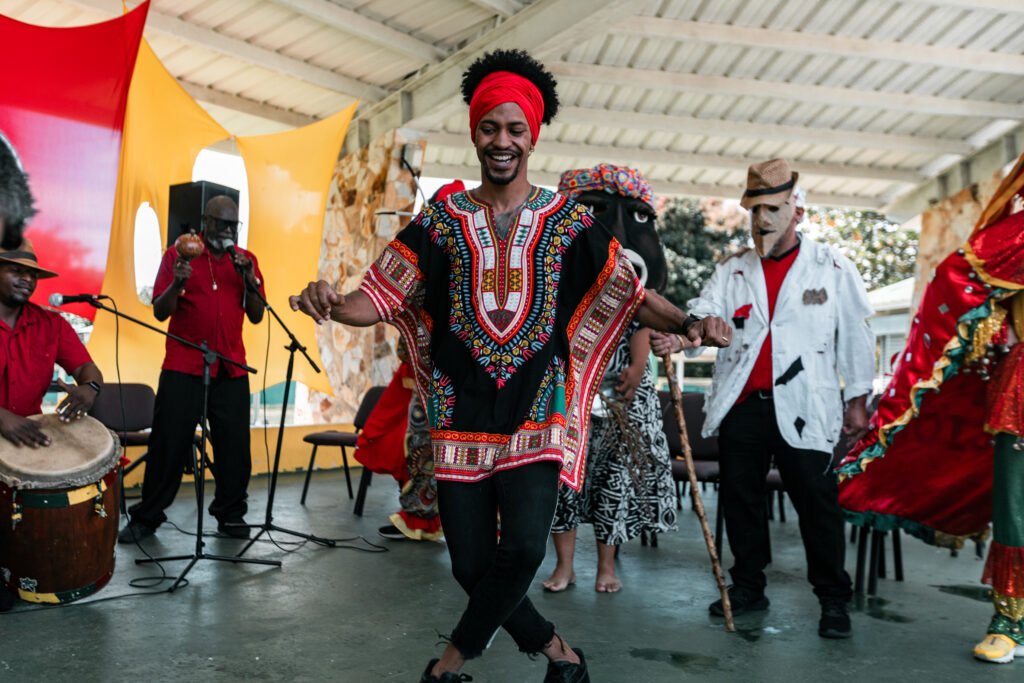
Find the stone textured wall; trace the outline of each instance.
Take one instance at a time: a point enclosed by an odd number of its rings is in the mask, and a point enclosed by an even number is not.
[[[341,159],[335,169],[328,201],[318,277],[331,283],[342,293],[358,288],[364,273],[387,244],[408,221],[415,204],[416,188],[411,174],[401,163],[403,145],[414,144],[425,150],[426,140],[422,133],[401,129],[383,134],[366,147]],[[394,328],[383,324],[364,329],[346,327],[336,323],[327,323],[317,330],[317,344],[334,396],[311,391],[305,406],[296,403],[296,423],[351,423],[365,390],[374,385],[386,385],[397,367],[395,348],[398,336]]]
[[[938,264],[967,240],[982,212],[994,194],[1005,173],[1001,170],[996,172],[987,180],[973,185],[943,200],[922,213],[921,218],[919,250],[912,307],[915,311],[925,287]]]

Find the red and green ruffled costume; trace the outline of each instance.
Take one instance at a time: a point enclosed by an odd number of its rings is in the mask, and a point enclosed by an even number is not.
[[[991,520],[994,534],[982,581],[992,584],[997,615],[992,627],[1024,645],[1024,490],[1024,451],[1019,451],[1024,433],[1024,343],[1010,344],[1010,326],[1015,326],[1018,339],[1024,339],[1024,256],[1024,213],[1013,213],[1024,185],[1024,156],[990,202],[969,240],[940,264],[925,291],[893,377],[880,400],[869,431],[840,465],[840,503],[851,522],[883,530],[899,528],[934,545],[983,533]]]

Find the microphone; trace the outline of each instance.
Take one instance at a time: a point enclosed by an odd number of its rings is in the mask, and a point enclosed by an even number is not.
[[[229,254],[233,262],[236,255],[236,250],[234,241],[229,238],[224,238],[221,242],[222,249],[226,250]],[[236,272],[242,277],[246,290],[254,291],[245,279],[245,271],[237,263],[233,263]],[[257,288],[261,281],[257,278],[256,280]]]
[[[72,295],[63,295],[58,293],[50,294],[49,301],[49,306],[56,307],[66,304],[82,302],[91,303],[97,300],[110,298],[105,295],[84,294]]]
[[[235,243],[229,237],[220,241],[223,247],[230,255],[232,259],[235,257],[236,253]]]

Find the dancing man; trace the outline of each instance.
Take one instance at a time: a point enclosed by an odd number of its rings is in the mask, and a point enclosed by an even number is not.
[[[546,681],[589,681],[584,660],[537,611],[526,594],[544,555],[560,481],[577,489],[583,480],[591,401],[608,357],[633,315],[645,326],[686,334],[695,343],[728,345],[728,326],[719,318],[691,319],[654,292],[646,295],[618,244],[579,203],[529,184],[527,166],[541,127],[555,115],[558,105],[553,76],[525,52],[497,50],[476,61],[463,75],[462,94],[469,107],[470,133],[481,167],[481,186],[472,191],[452,194],[441,204],[426,207],[389,245],[367,273],[359,289],[343,296],[325,281],[311,283],[291,304],[321,323],[330,320],[363,327],[383,321],[396,325],[406,340],[431,429],[440,513],[455,576],[470,598],[441,658],[430,662],[420,680],[426,682],[467,680],[458,672],[466,660],[480,655],[499,627],[504,627],[524,653],[543,653],[549,661]],[[498,508],[502,515],[500,540],[497,533]]]

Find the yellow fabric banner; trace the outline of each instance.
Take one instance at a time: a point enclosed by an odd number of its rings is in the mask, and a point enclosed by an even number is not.
[[[346,109],[324,120],[290,131],[268,135],[235,138],[245,165],[249,183],[250,219],[247,247],[256,256],[263,274],[268,302],[319,366],[323,366],[315,340],[315,325],[309,316],[292,312],[287,297],[298,292],[317,276],[323,234],[324,216],[333,172],[341,144],[358,103],[354,103]],[[260,327],[246,326],[243,337],[250,365],[263,370],[268,331],[264,326],[270,325],[270,350],[267,368],[267,386],[284,381],[288,356],[285,346],[290,342],[278,324],[268,315]],[[296,357],[293,378],[312,389],[333,395],[326,373],[315,373],[303,357]]]
[[[114,298],[120,311],[166,330],[166,323],[157,323],[150,307],[139,301],[135,279],[134,237],[136,212],[147,201],[160,221],[161,244],[166,244],[169,185],[190,182],[196,157],[202,149],[219,140],[229,137],[228,133],[193,100],[162,65],[144,38],[139,51],[129,92],[123,133],[118,185],[114,208],[108,260],[102,292]],[[121,350],[118,360],[121,382],[141,382],[156,388],[164,352],[164,337],[127,321],[120,321],[119,340],[115,340],[115,317],[102,311],[97,314],[87,349],[110,383],[119,381],[115,366],[115,341]]]

